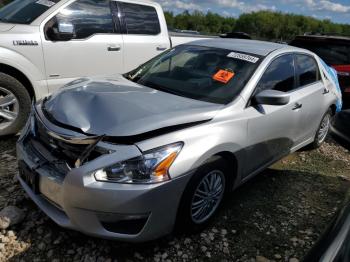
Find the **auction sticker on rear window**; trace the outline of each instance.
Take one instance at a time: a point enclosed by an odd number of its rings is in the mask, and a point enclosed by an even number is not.
[[[49,7],[53,7],[51,6],[55,5],[55,2],[48,0],[39,0],[34,3],[39,4]]]
[[[226,84],[233,78],[235,74],[233,72],[226,70],[219,70],[213,77],[214,80],[221,82],[225,84]]]
[[[232,52],[228,54],[227,57],[238,59],[246,61],[253,63],[255,63],[259,61],[259,58],[257,57],[252,56],[240,53],[234,52]]]

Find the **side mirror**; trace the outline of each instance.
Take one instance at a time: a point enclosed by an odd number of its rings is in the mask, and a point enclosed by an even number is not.
[[[289,103],[290,99],[290,95],[287,93],[275,90],[264,90],[256,95],[254,98],[255,102],[259,104],[272,105],[285,105]]]
[[[60,41],[68,41],[74,38],[75,36],[75,29],[73,24],[69,22],[58,22],[53,28],[53,40]]]

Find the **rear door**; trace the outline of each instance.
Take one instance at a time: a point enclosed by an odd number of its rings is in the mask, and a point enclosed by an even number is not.
[[[111,10],[113,6],[109,0],[78,0],[65,7],[47,21],[44,22],[42,28],[42,39],[46,70],[49,87],[51,92],[72,80],[79,77],[99,75],[105,75],[118,73],[122,73],[124,68],[123,58],[123,38],[119,30],[117,19],[113,18]],[[59,22],[73,24],[75,31],[75,37],[68,41],[51,40],[50,35],[55,30],[55,26]]]
[[[316,61],[312,56],[305,54],[295,54],[295,62],[297,78],[297,89],[296,91],[299,95],[299,103],[302,105],[301,112],[302,117],[300,125],[300,132],[298,140],[301,143],[309,139],[313,139],[323,116],[326,112],[327,108],[327,101],[326,96],[330,95],[324,84],[321,80],[320,70]]]
[[[124,73],[134,69],[141,64],[142,64],[164,51],[170,48],[170,41],[166,27],[166,23],[162,9],[158,6],[151,3],[147,4],[137,4],[125,1],[120,1],[118,4],[118,12],[117,16],[120,17],[124,42]]]
[[[245,174],[248,175],[271,163],[289,153],[291,149],[299,143],[299,139],[303,132],[302,130],[308,127],[302,126],[302,106],[300,106],[300,102],[302,95],[297,89],[294,61],[294,54],[286,54],[275,59],[268,67],[259,82],[253,96],[264,90],[272,89],[288,93],[290,94],[290,102],[286,105],[279,106],[269,105],[256,105],[253,100],[251,106],[247,107],[245,114],[248,116],[248,137],[247,160]]]
[[[343,38],[317,37],[299,37],[291,42],[291,46],[292,45],[307,49],[314,52],[324,60],[328,65],[333,67],[338,73],[338,76],[343,95],[344,105],[346,107],[350,107],[350,39]]]

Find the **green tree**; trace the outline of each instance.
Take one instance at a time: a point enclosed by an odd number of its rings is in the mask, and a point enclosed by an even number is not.
[[[238,31],[248,33],[257,39],[278,40],[288,41],[298,35],[310,32],[317,33],[324,33],[350,35],[350,24],[340,24],[334,23],[329,20],[319,20],[315,18],[300,15],[283,13],[279,12],[263,11],[241,14],[238,19],[231,17],[224,17],[212,12],[203,13],[199,11],[190,12],[186,11],[177,15],[167,12],[165,14],[169,27],[185,30],[195,30],[207,34],[218,34]]]

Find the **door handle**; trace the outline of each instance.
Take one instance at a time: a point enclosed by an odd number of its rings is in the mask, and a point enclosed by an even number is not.
[[[295,104],[292,110],[296,110],[301,109],[303,105],[300,103],[295,103]]]
[[[114,51],[120,51],[121,50],[121,46],[108,46],[107,49],[109,52],[114,52],[112,51],[116,52]]]
[[[323,93],[323,95],[325,95],[329,93],[330,93],[329,89],[324,88]]]
[[[156,50],[157,48],[157,51],[164,51],[168,48],[164,46],[157,46]]]

